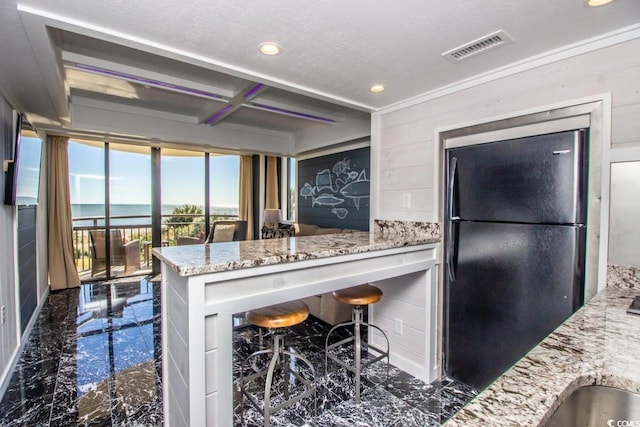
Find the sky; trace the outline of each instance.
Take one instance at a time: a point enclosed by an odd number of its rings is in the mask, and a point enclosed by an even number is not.
[[[111,149],[110,154],[110,195],[112,204],[138,204],[149,205],[151,201],[151,165],[150,148],[148,155]],[[161,165],[162,177],[162,205],[191,204],[204,206],[204,155],[194,157],[163,156]],[[69,144],[69,165],[71,198],[73,204],[104,204],[104,149],[75,142],[71,140]],[[211,170],[211,206],[238,206],[239,156],[210,156]],[[111,147],[117,148],[120,144],[112,144]]]

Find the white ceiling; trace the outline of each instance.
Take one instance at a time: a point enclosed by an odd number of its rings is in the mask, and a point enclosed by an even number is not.
[[[395,3],[379,0],[322,1],[276,0],[194,0],[186,1],[152,0],[88,2],[84,0],[3,0],[0,5],[0,90],[15,107],[26,112],[36,128],[52,131],[77,131],[184,142],[257,151],[256,144],[229,143],[245,131],[264,136],[262,151],[290,153],[319,147],[324,133],[328,144],[366,136],[370,130],[368,113],[525,59],[640,23],[640,0],[617,0],[602,8],[586,8],[582,0],[495,0],[487,3],[476,0],[403,0]],[[504,30],[515,42],[455,64],[441,57],[441,53],[499,30]],[[204,123],[234,98],[242,100],[237,110],[212,126]],[[263,41],[277,41],[283,52],[274,58],[261,55],[256,47]],[[258,83],[266,85],[251,100],[241,96]],[[376,95],[368,91],[373,83],[383,83],[387,90]],[[78,66],[98,67],[112,76],[81,70]],[[193,95],[195,91],[218,95],[220,99]]]

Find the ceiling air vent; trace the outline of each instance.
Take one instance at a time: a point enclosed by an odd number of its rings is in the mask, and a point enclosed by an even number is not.
[[[500,30],[480,38],[443,53],[442,56],[453,62],[459,62],[472,56],[492,50],[498,47],[512,43],[513,39],[508,34],[502,30]]]

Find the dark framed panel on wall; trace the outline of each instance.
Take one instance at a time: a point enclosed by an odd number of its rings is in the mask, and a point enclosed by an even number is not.
[[[370,147],[366,147],[298,161],[297,187],[298,195],[298,223],[307,224],[313,224],[323,227],[331,227],[364,230],[369,230],[370,174]]]
[[[30,206],[19,206],[17,210],[18,221],[18,230],[17,234],[18,244],[19,295],[21,324],[21,332],[24,332],[38,304],[37,285],[36,231],[37,227],[37,208],[34,204]]]

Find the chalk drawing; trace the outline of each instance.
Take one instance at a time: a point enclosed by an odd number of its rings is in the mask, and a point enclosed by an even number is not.
[[[316,187],[312,186],[311,185],[311,184],[307,182],[303,186],[300,191],[300,196],[304,197],[306,200],[308,197],[312,197],[315,195]]]
[[[335,191],[333,187],[333,182],[331,172],[329,169],[325,169],[320,171],[316,174],[316,191],[320,191],[326,189],[330,189],[331,191]]]
[[[356,209],[360,209],[361,199],[368,199],[370,195],[370,181],[366,176],[366,169],[352,170],[351,161],[346,158],[335,163],[331,169],[322,169],[316,173],[315,181],[315,185],[309,182],[304,183],[299,192],[300,196],[307,199],[311,196],[312,203],[312,207],[327,207],[331,208],[331,213],[341,220],[347,217],[349,213],[347,206],[336,208],[348,201],[352,202]]]
[[[338,217],[338,219],[345,219],[348,214],[348,209],[342,208],[334,208],[330,211]]]
[[[345,200],[342,198],[336,197],[329,193],[326,193],[312,199],[312,206],[318,205],[321,206],[331,206],[331,207],[342,204]]]
[[[335,175],[339,175],[349,171],[350,169],[350,161],[345,158],[341,161],[337,162],[334,166],[332,170]]]
[[[361,198],[369,198],[369,181],[366,177],[365,170],[363,169],[358,176],[357,179],[347,184],[338,191],[345,197],[352,199],[357,209],[359,209],[360,203]]]

